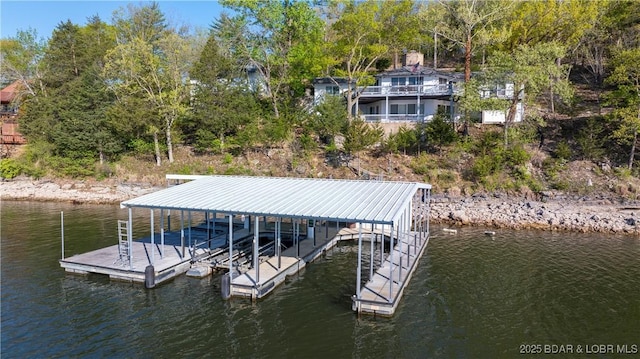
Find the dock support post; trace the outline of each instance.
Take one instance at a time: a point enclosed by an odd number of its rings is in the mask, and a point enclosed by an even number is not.
[[[164,211],[162,208],[160,211],[160,222],[161,220],[160,227],[161,249],[160,254],[161,258],[164,258],[164,244],[165,240],[164,231]]]
[[[358,239],[358,258],[357,269],[356,290],[357,294],[356,292],[357,299],[361,299],[361,267],[362,245],[362,224],[363,223],[359,222]]]
[[[382,235],[380,245],[380,265],[381,267],[384,261],[384,251],[385,233],[385,226],[384,223],[381,227]]]
[[[253,250],[253,254],[256,282],[256,288],[259,284],[259,229],[259,217],[255,215],[254,226],[254,237]]]
[[[376,235],[374,232],[374,225],[372,222],[371,226],[370,245],[370,270],[369,281],[372,280],[374,271],[374,250]]]
[[[185,211],[181,210],[181,221],[180,219],[181,227],[180,231],[181,245],[181,258],[182,260],[185,256],[185,250],[184,231],[184,212]]]
[[[64,217],[63,212],[62,210],[60,214],[61,218],[61,258],[63,261],[65,257],[64,242]]]
[[[393,252],[394,254],[394,229],[393,225],[392,225],[390,233],[390,262],[389,279],[390,283],[389,284],[389,298],[388,300],[390,304],[392,300],[393,276],[393,272],[394,258]]]
[[[281,267],[281,216],[276,219],[275,227],[276,245],[276,253],[278,257],[278,269],[282,268]]]
[[[404,226],[401,224],[402,225],[398,226],[397,241],[399,248],[399,259],[398,257],[399,263],[399,280],[401,280],[402,272],[402,266],[403,252],[402,248],[404,240],[403,241],[403,237],[401,240],[401,235],[405,237],[405,233],[401,233],[399,229],[405,230]]]
[[[231,292],[233,277],[233,221],[232,216],[230,213],[228,216],[228,231],[229,253],[229,295],[231,295],[232,291]]]
[[[191,223],[192,221],[191,212],[189,209],[188,214],[188,236],[189,250],[192,262],[195,256],[195,247],[192,242],[192,238]]]
[[[313,240],[313,247],[315,248],[317,244],[316,241],[315,228],[316,224],[316,220],[314,219],[307,219],[307,239],[312,238]]]
[[[206,226],[207,244],[208,248],[210,248],[211,240],[210,229],[209,212],[207,211],[205,211],[205,218]]]
[[[129,264],[130,270],[133,270],[133,257],[132,236],[132,208],[128,206],[128,229],[127,236],[128,246]]]
[[[426,226],[427,235],[429,235],[430,231],[429,224],[430,206],[430,195],[431,197],[430,189],[427,189],[427,215],[425,216]]]
[[[155,266],[155,243],[154,222],[154,210],[150,208],[150,226],[151,246],[151,266]]]
[[[297,219],[294,219],[293,222],[294,240],[296,244],[296,258],[300,259],[299,240],[299,224]]]

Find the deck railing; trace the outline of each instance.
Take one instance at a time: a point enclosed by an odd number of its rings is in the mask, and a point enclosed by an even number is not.
[[[463,88],[457,84],[439,84],[437,85],[413,85],[391,86],[368,86],[359,88],[360,96],[373,97],[381,97],[389,95],[414,95],[437,96],[442,96],[459,93]]]
[[[383,114],[364,114],[360,116],[367,122],[427,122],[432,119],[433,115],[415,114],[391,114],[387,115]]]

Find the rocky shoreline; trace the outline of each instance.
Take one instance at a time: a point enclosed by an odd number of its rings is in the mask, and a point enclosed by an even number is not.
[[[431,222],[458,225],[473,225],[497,228],[520,229],[534,229],[558,231],[612,233],[623,234],[640,235],[640,201],[617,200],[608,198],[591,198],[587,197],[573,198],[562,195],[556,194],[539,201],[509,197],[501,197],[477,196],[466,198],[453,198],[434,196],[431,207]]]
[[[607,198],[571,197],[560,194],[546,193],[542,200],[532,200],[496,195],[477,195],[469,197],[451,197],[440,195],[434,195],[431,202],[431,223],[443,223],[462,226],[473,225],[497,228],[555,230],[561,231],[610,233],[640,235],[640,202]],[[151,185],[135,183],[131,184],[105,181],[101,182],[78,181],[74,182],[47,180],[13,179],[15,180],[0,182],[0,197],[4,200],[59,201],[76,203],[115,204],[125,200],[161,189]]]
[[[137,184],[119,183],[111,181],[102,181],[104,182],[89,181],[41,180],[19,179],[0,182],[0,197],[4,200],[56,201],[65,202],[95,204],[116,204],[128,199],[143,195],[160,189],[162,188],[144,184]]]

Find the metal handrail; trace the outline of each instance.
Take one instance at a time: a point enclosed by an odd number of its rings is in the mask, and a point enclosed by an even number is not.
[[[415,85],[367,86],[358,88],[358,92],[363,96],[400,95],[447,95],[459,93],[463,88],[457,84],[450,85],[449,84],[423,85],[417,84]]]

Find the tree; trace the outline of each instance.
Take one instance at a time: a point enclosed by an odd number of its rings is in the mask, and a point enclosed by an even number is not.
[[[607,6],[607,1],[599,1],[569,0],[563,1],[549,0],[541,1],[525,1],[517,3],[510,18],[506,22],[505,26],[509,29],[509,39],[503,43],[503,49],[513,51],[517,46],[525,44],[531,46],[538,44],[554,42],[562,44],[565,48],[564,56],[556,59],[556,64],[559,68],[563,67],[563,58],[567,56],[575,57],[577,50],[584,39],[584,35],[592,29],[597,18],[599,9]],[[551,85],[548,89],[551,113],[555,112],[555,88]],[[568,77],[569,71],[561,71]]]
[[[246,145],[250,145],[256,142],[259,138],[248,136],[248,129],[259,127],[260,110],[254,96],[247,87],[245,83],[236,80],[242,71],[231,58],[224,56],[215,37],[212,33],[191,72],[191,76],[196,82],[194,88],[192,101],[192,114],[185,121],[183,128],[189,140],[201,151],[207,151],[222,152],[241,142]],[[235,137],[244,131],[245,135],[241,141],[237,141]]]
[[[381,34],[382,42],[386,44],[393,59],[394,66],[398,63],[400,54],[408,49],[417,49],[421,45],[423,41],[420,30],[420,21],[416,4],[413,0],[390,0],[382,2],[379,14],[381,25],[384,30]]]
[[[289,103],[289,96],[302,94],[310,79],[318,75],[322,69],[322,55],[320,45],[322,41],[322,22],[307,1],[291,1],[225,0],[222,4],[238,13],[235,17],[222,17],[213,27],[220,44],[242,62],[238,65],[259,73],[261,82],[259,90],[269,99],[276,119],[280,117],[282,103]]]
[[[168,159],[171,164],[174,160],[173,151],[172,130],[177,120],[187,113],[190,94],[190,85],[188,71],[194,59],[194,49],[188,39],[179,35],[174,31],[170,31],[164,21],[164,17],[155,2],[150,5],[141,7],[129,7],[128,14],[116,13],[115,21],[118,32],[118,45],[107,53],[105,67],[103,73],[110,87],[119,98],[130,96],[141,98],[154,108],[157,121],[148,120],[146,126],[153,135],[156,152],[156,165],[161,165],[161,159],[158,141],[160,131],[164,130]]]
[[[43,39],[38,39],[37,31],[31,28],[25,31],[21,30],[17,32],[16,36],[5,39],[0,39],[0,47],[1,79],[4,85],[16,80],[20,81],[24,96],[25,95],[35,96],[37,91],[42,90],[42,84],[41,79],[43,70],[41,61],[44,54],[46,43]]]
[[[578,49],[576,61],[584,63],[587,70],[592,74],[595,85],[602,85],[605,75],[605,68],[608,61],[616,47],[640,47],[640,1],[600,1],[598,5],[598,12],[592,28],[586,30]]]
[[[121,142],[114,134],[106,120],[105,114],[114,99],[107,90],[100,76],[104,55],[115,43],[115,37],[111,27],[102,22],[98,17],[92,17],[86,26],[81,27],[68,21],[62,22],[56,27],[42,60],[46,70],[42,75],[42,90],[38,90],[35,96],[28,100],[25,107],[25,114],[20,118],[22,130],[27,137],[36,141],[43,140],[53,145],[53,154],[63,159],[61,163],[70,169],[64,171],[69,174],[86,174],[87,169],[82,169],[85,160],[93,161],[97,159],[102,163],[108,156],[115,155],[121,151]]]
[[[444,7],[446,16],[440,23],[439,29],[441,35],[464,48],[465,58],[465,81],[469,81],[471,77],[471,62],[473,50],[476,43],[484,44],[492,40],[491,33],[491,27],[495,22],[508,13],[511,2],[492,0],[481,1],[475,0],[467,0],[447,1],[441,0],[434,6],[439,6]]]
[[[567,67],[557,66],[556,59],[564,56],[565,48],[559,44],[553,43],[542,43],[532,46],[522,45],[512,52],[497,51],[489,60],[489,68],[486,81],[493,86],[498,85],[513,84],[513,96],[509,99],[503,101],[504,109],[507,113],[504,126],[504,134],[505,148],[508,144],[508,129],[514,121],[518,105],[523,99],[524,95],[533,100],[545,89],[553,87],[562,98],[569,99],[573,94],[572,89],[568,83],[566,71],[568,71]]]
[[[360,119],[357,118],[350,121],[344,134],[345,138],[344,143],[344,150],[350,154],[357,154],[362,151],[377,143],[382,139],[383,133],[382,128],[377,125],[371,126]]]
[[[346,129],[348,122],[348,116],[345,105],[344,100],[341,96],[329,95],[324,97],[319,105],[315,107],[316,114],[313,118],[313,127],[320,138],[324,142],[331,145],[335,143],[335,137]]]
[[[610,116],[616,128],[611,136],[619,143],[630,146],[628,164],[628,168],[632,170],[636,150],[640,143],[640,57],[640,48],[632,48],[634,49],[621,50],[616,53],[612,60],[612,71],[606,82],[617,88],[608,95],[610,105],[615,106]]]
[[[432,65],[434,69],[438,68],[438,53],[439,49],[443,48],[442,41],[438,41],[438,36],[440,33],[443,26],[441,19],[445,18],[446,14],[446,8],[442,6],[438,6],[438,4],[434,2],[430,2],[420,7],[418,14],[420,23],[420,29],[422,33],[433,37],[432,43],[433,45],[433,63]],[[423,41],[428,42],[426,35]]]
[[[550,42],[562,43],[567,49],[567,54],[573,53],[581,41],[585,32],[592,28],[598,14],[598,9],[607,7],[607,1],[566,0],[562,1],[552,0],[541,0],[539,1],[524,1],[515,3],[511,16],[505,19],[505,25],[508,30],[509,38],[503,44],[502,50],[513,50],[522,45],[527,44],[531,46],[541,43]]]
[[[369,0],[361,2],[350,2],[345,5],[338,19],[331,27],[333,37],[328,43],[328,52],[332,58],[328,74],[339,87],[336,78],[345,78],[347,83],[345,94],[349,118],[354,115],[354,107],[361,94],[359,87],[363,88],[374,83],[374,78],[370,72],[378,60],[388,53],[388,46],[382,41],[383,25],[379,20],[381,7],[380,2]]]

